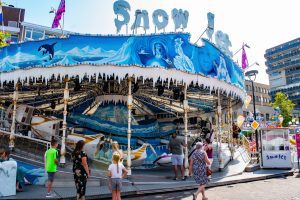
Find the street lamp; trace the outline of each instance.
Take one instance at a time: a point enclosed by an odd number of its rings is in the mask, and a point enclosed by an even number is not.
[[[252,87],[252,92],[253,106],[254,116],[254,120],[256,120],[256,112],[255,101],[254,86],[254,82],[256,78],[256,76],[258,73],[258,71],[256,70],[250,70],[245,73],[245,76],[248,77],[249,81],[251,81]],[[257,130],[255,130],[256,142],[256,150],[258,153],[259,148],[258,150],[258,134]]]

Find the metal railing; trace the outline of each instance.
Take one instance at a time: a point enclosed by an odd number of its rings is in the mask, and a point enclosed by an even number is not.
[[[50,142],[21,135],[17,134],[15,134],[15,148],[14,150],[16,155],[21,156],[19,157],[34,159],[35,161],[39,161],[43,162],[44,160],[44,154],[51,146]],[[0,130],[0,144],[5,147],[8,147],[10,135],[10,132]]]

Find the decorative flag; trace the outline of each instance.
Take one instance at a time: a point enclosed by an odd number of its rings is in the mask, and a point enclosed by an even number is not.
[[[237,118],[237,125],[240,129],[241,128],[245,120],[245,117],[241,115],[240,114]]]
[[[65,0],[61,0],[60,4],[57,11],[55,15],[55,17],[52,24],[52,28],[57,28],[59,26],[61,18],[62,18],[62,14],[65,13]]]
[[[247,109],[252,99],[253,98],[249,95],[247,95],[244,100],[244,105],[246,109]]]
[[[248,61],[245,49],[244,50],[244,46],[243,44],[242,51],[242,69],[246,69],[248,66]]]
[[[0,1],[0,23],[4,22],[3,21],[3,17],[2,8],[2,4],[1,0]]]

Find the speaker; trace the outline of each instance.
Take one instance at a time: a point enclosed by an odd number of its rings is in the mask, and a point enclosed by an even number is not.
[[[52,109],[55,109],[56,105],[55,100],[52,100],[50,106]]]
[[[180,93],[180,89],[178,88],[174,88],[173,91],[173,99],[178,100],[179,98]]]
[[[160,85],[158,87],[158,96],[161,96],[164,92],[164,86]]]
[[[139,89],[139,87],[138,83],[134,83],[132,93],[136,93]]]
[[[182,91],[180,94],[180,102],[183,102],[184,100],[184,93]]]
[[[104,81],[103,88],[103,92],[108,93],[109,85],[108,87],[109,82],[107,80],[105,83]]]

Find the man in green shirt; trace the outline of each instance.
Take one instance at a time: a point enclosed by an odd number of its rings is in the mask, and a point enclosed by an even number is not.
[[[45,156],[45,167],[48,174],[48,178],[47,193],[46,197],[49,198],[53,197],[51,195],[52,183],[53,185],[53,183],[56,171],[57,171],[58,159],[57,160],[58,153],[56,149],[58,145],[58,143],[54,138],[51,142],[51,147],[50,149],[46,151]]]

